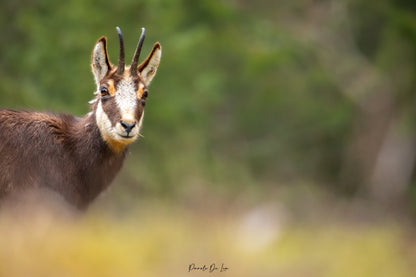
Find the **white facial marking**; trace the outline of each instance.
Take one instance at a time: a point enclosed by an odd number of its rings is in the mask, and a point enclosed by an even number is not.
[[[142,126],[143,119],[144,115],[144,109],[141,116],[141,117],[138,124],[138,132],[139,132]]]
[[[104,111],[102,107],[101,101],[99,101],[97,106],[96,115],[96,121],[100,131],[105,141],[106,139],[107,141],[108,137],[114,137],[114,134],[112,125],[110,120],[107,115]]]
[[[134,83],[131,77],[123,79],[119,82],[117,92],[115,96],[115,100],[120,111],[121,116],[123,121],[130,121],[135,122],[135,115],[137,103],[137,99],[136,94]]]

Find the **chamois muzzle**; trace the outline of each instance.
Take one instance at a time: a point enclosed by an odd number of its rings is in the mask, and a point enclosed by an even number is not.
[[[133,57],[130,69],[131,75],[132,76],[136,76],[137,74],[137,68],[140,54],[141,50],[145,37],[145,28],[142,28],[142,32],[136,49]]]
[[[120,121],[121,126],[122,126],[127,134],[128,137],[134,127],[136,126],[136,123],[134,122],[130,123],[122,121]]]

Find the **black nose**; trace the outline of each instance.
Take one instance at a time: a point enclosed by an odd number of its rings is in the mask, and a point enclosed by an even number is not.
[[[128,134],[130,133],[133,128],[134,128],[136,124],[135,122],[131,123],[127,123],[123,121],[120,121],[120,123],[127,133]]]

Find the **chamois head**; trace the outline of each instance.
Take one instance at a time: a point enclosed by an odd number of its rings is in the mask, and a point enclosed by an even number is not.
[[[116,66],[110,63],[107,52],[106,38],[102,37],[97,41],[92,54],[92,69],[97,86],[96,97],[92,102],[98,128],[104,141],[109,145],[111,149],[117,152],[121,151],[138,137],[143,118],[145,102],[148,95],[148,86],[155,75],[161,58],[161,46],[157,41],[154,45],[148,57],[138,66],[139,57],[145,35],[145,29],[142,27],[142,32],[130,66],[125,65],[124,43],[122,33],[117,26],[120,47],[118,65]]]

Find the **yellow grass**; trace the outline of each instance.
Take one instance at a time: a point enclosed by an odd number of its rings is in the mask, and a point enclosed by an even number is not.
[[[313,223],[269,224],[247,220],[244,215],[203,215],[170,208],[157,211],[149,208],[148,212],[132,212],[122,217],[100,215],[96,212],[88,213],[84,215],[64,216],[42,212],[30,212],[23,215],[18,213],[3,213],[0,218],[0,276],[89,276],[244,276],[323,277],[327,276],[354,277],[384,276],[389,277],[414,276],[415,249],[413,241],[406,230],[389,222],[384,222],[369,226],[363,226],[330,222]],[[204,264],[208,269],[204,271],[195,269],[188,273],[191,264],[201,268]],[[209,268],[215,263],[216,269],[210,272]]]

